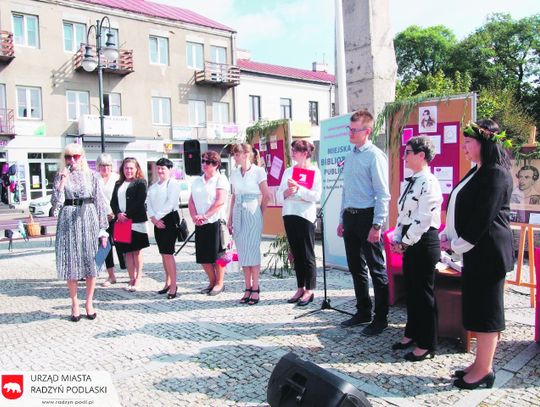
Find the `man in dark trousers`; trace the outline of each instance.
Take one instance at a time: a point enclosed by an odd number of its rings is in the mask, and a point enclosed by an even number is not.
[[[373,130],[374,118],[368,111],[362,110],[354,113],[350,119],[349,131],[350,143],[355,146],[346,158],[343,171],[342,203],[337,235],[344,238],[348,267],[353,279],[357,311],[353,317],[341,323],[344,328],[370,323],[361,333],[367,335],[377,335],[387,327],[388,301],[388,282],[381,238],[381,228],[388,214],[388,204],[390,200],[388,181],[388,164],[386,155],[369,140]],[[373,283],[375,304],[373,321],[372,318],[372,302],[369,295],[368,268]]]

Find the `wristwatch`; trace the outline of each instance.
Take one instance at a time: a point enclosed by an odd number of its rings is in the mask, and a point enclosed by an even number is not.
[[[379,230],[381,229],[381,225],[377,224],[373,224],[372,227],[374,230]]]

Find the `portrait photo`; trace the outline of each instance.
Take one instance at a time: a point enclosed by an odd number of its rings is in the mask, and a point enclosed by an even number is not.
[[[512,162],[513,189],[511,197],[511,209],[514,214],[514,221],[522,223],[529,223],[530,213],[540,213],[540,160],[532,160],[527,162],[520,161],[519,164],[515,161]]]
[[[419,108],[419,116],[418,131],[421,135],[421,133],[430,133],[437,132],[437,106],[424,106]]]

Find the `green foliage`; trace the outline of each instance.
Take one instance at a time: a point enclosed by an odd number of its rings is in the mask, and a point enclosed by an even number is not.
[[[404,30],[395,37],[394,42],[398,64],[398,74],[406,82],[415,78],[420,75],[434,74],[443,69],[448,63],[451,52],[457,43],[457,39],[452,31],[446,27],[441,25],[424,28],[414,25]]]
[[[491,112],[497,111],[497,117],[502,117],[513,137],[517,134],[524,134],[523,127],[513,122],[528,122],[527,116],[540,124],[540,13],[514,21],[509,14],[494,14],[489,16],[485,24],[461,41],[457,42],[451,30],[443,26],[421,28],[413,25],[397,35],[394,41],[400,81],[396,88],[397,99],[409,98],[426,92],[441,93],[465,93],[474,90],[484,93],[486,89],[512,90],[512,100],[506,104],[520,107],[519,119],[513,121],[497,106],[497,102],[484,98],[481,109]],[[482,112],[477,117],[492,117],[495,115]]]
[[[278,235],[271,244],[268,251],[262,255],[265,257],[269,257],[267,265],[263,272],[268,270],[272,271],[272,275],[279,278],[285,278],[293,274],[294,262],[290,253],[290,247],[286,236]]]
[[[284,125],[288,123],[288,119],[280,119],[271,121],[265,120],[260,120],[253,125],[246,129],[246,142],[250,144],[254,136],[259,133],[264,136],[268,136],[274,132],[279,126]]]
[[[500,128],[506,131],[509,139],[513,140],[513,144],[519,146],[528,141],[532,126],[534,126],[534,120],[517,100],[516,91],[511,88],[503,88],[490,87],[482,89],[479,93],[477,108],[477,118],[490,118],[494,120],[499,124]]]

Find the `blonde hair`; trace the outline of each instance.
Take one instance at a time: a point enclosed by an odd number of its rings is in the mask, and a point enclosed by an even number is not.
[[[234,144],[231,150],[231,154],[234,154],[238,152],[247,154],[250,162],[257,166],[264,166],[264,162],[259,151],[251,146],[250,144],[244,143],[237,143],[239,144]]]
[[[67,167],[66,166],[64,155],[77,155],[77,154],[81,156],[79,160],[79,166],[80,170],[86,173],[92,173],[88,165],[85,152],[81,144],[74,143],[70,143],[65,146],[63,154],[60,161],[60,171]]]

